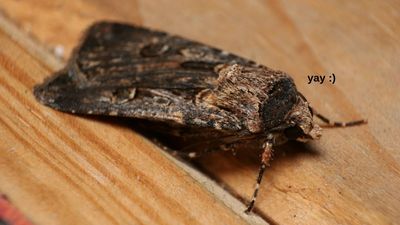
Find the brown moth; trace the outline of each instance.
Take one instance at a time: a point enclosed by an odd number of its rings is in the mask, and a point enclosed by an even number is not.
[[[200,155],[205,152],[230,148],[239,148],[244,145],[264,149],[261,159],[261,164],[255,190],[246,212],[252,210],[265,169],[272,157],[273,147],[289,140],[304,141],[318,139],[321,135],[321,129],[313,120],[314,116],[333,126],[350,126],[366,122],[361,120],[346,123],[332,122],[312,109],[303,95],[298,92],[292,79],[287,73],[259,65],[252,61],[203,44],[165,33],[131,25],[108,22],[99,22],[89,28],[81,44],[74,51],[66,67],[41,84],[35,87],[34,93],[39,102],[58,110],[71,113],[116,116],[133,118],[139,122],[150,124],[153,130],[179,138],[181,145],[176,145],[174,153],[192,158]]]

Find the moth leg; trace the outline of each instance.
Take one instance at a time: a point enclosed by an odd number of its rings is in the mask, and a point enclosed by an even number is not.
[[[225,149],[214,147],[215,148],[211,148],[207,147],[202,150],[190,151],[186,151],[170,150],[168,151],[171,155],[180,157],[192,159],[201,157],[206,154],[208,154],[214,152],[222,151]]]
[[[206,154],[223,151],[232,151],[232,155],[236,155],[236,150],[234,146],[234,143],[227,143],[229,144],[215,145],[206,147],[202,150],[190,151],[185,151],[169,150],[169,153],[173,155],[174,156],[178,156],[180,157],[193,159],[194,158],[198,158]],[[190,147],[197,146],[195,145],[191,145],[193,146],[188,146]],[[222,140],[224,139],[220,139],[218,140]]]
[[[174,156],[178,156],[184,158],[188,158],[192,159],[194,158],[198,158],[203,155],[203,153],[194,151],[190,152],[186,152],[176,151],[174,150],[169,152]]]
[[[174,150],[163,144],[163,143],[156,139],[151,140],[169,154],[173,156],[176,156],[184,158],[197,158],[203,155],[198,152],[192,151],[188,152],[190,151],[184,152],[186,151],[180,151]]]
[[[313,114],[314,115],[318,118],[323,122],[331,126],[332,127],[343,127],[354,126],[362,124],[367,123],[367,120],[363,119],[359,120],[355,120],[346,122],[340,121],[333,121],[324,116],[320,114],[314,109],[310,107],[311,110]]]
[[[269,166],[269,162],[271,161],[273,154],[272,142],[268,141],[265,144],[263,153],[262,154],[261,165],[259,169],[256,186],[251,200],[246,210],[245,211],[247,214],[251,212],[254,206],[258,193],[259,189],[266,167]]]

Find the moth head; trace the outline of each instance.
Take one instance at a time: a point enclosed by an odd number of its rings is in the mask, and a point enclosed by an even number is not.
[[[287,127],[283,131],[286,138],[290,140],[295,140],[304,142],[311,139],[319,139],[321,135],[321,130],[320,126],[313,121],[313,114],[312,110],[309,106],[309,104],[301,94],[299,94],[297,104],[295,104],[290,112],[288,113],[286,121],[287,121]]]
[[[269,133],[274,132],[281,134],[278,136],[283,136],[282,141],[289,139],[289,140],[306,141],[310,139],[318,139],[321,135],[321,129],[318,125],[314,123],[312,111],[307,101],[303,95],[297,91],[291,78],[288,76],[283,78],[274,80],[272,87],[269,91],[267,97],[262,104],[261,111],[264,128],[265,132]]]

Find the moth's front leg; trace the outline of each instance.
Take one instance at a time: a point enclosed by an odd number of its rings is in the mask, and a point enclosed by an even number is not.
[[[272,140],[268,140],[264,145],[264,150],[261,157],[261,163],[258,174],[256,186],[251,200],[246,210],[245,209],[245,213],[250,213],[252,210],[254,206],[258,193],[259,189],[266,167],[269,166],[269,162],[271,161],[273,154],[273,147]]]

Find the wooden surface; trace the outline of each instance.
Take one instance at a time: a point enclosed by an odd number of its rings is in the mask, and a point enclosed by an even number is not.
[[[0,3],[0,10],[23,31],[29,33],[36,42],[50,50],[57,46],[63,46],[65,58],[77,42],[82,32],[91,22],[101,19],[125,21],[163,30],[212,45],[252,59],[276,69],[284,70],[292,75],[299,89],[318,110],[331,118],[348,120],[368,117],[369,125],[344,129],[325,129],[322,139],[305,145],[291,144],[281,147],[266,175],[260,191],[256,212],[271,224],[396,224],[400,217],[400,144],[398,140],[400,115],[400,95],[397,88],[400,84],[400,24],[400,5],[398,1],[257,1],[135,1],[123,0],[116,3],[100,0],[66,2],[45,0],[37,1],[15,1],[7,0]],[[147,140],[124,126],[63,114],[42,106],[33,99],[31,88],[53,70],[46,58],[33,53],[22,43],[17,44],[2,30],[0,42],[0,105],[1,144],[0,161],[0,191],[10,196],[26,215],[37,224],[116,223],[124,224],[157,223],[208,223],[215,224],[256,223],[231,207],[202,183],[190,176]],[[197,161],[196,165],[240,199],[250,199],[259,163],[258,153],[243,150],[234,156],[228,153],[218,153]],[[307,84],[307,75],[328,75],[335,72],[336,84]]]

